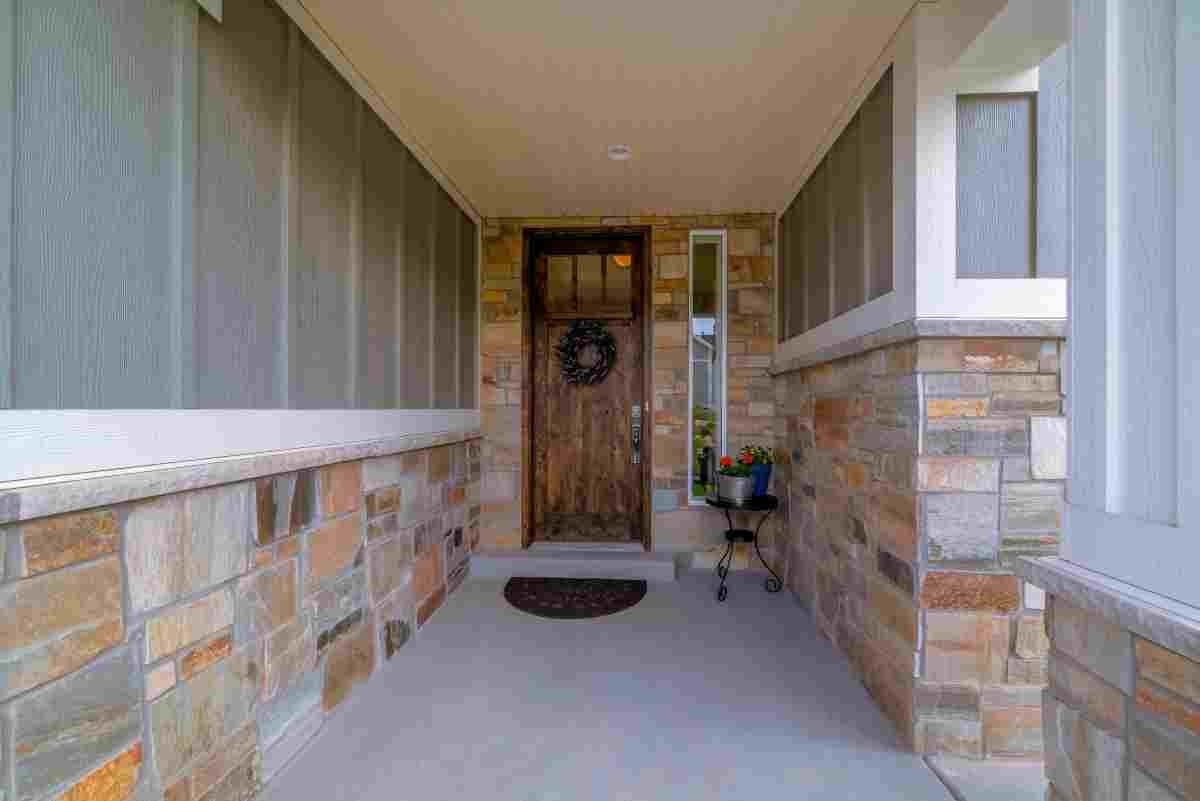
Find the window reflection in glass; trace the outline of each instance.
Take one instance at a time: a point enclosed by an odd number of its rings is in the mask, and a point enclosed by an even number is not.
[[[716,480],[714,475],[722,440],[721,423],[722,384],[723,377],[721,371],[722,313],[720,292],[721,240],[719,236],[693,237],[691,251],[691,282],[689,347],[691,364],[691,494],[693,498],[702,498],[711,490]]]

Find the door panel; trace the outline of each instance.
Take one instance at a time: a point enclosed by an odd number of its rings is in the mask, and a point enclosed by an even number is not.
[[[632,429],[633,408],[643,402],[643,371],[642,257],[640,240],[628,238],[605,239],[577,238],[534,240],[533,347],[533,477],[533,539],[542,541],[631,542],[642,541],[644,458],[635,465]],[[602,320],[616,342],[616,360],[604,381],[593,385],[570,384],[563,381],[556,346],[573,322],[582,319]]]

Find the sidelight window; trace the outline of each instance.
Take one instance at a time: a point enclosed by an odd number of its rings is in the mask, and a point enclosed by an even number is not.
[[[690,402],[689,407],[689,488],[692,502],[700,502],[715,482],[713,471],[724,448],[725,436],[725,331],[726,325],[725,290],[726,240],[724,231],[691,232],[689,239],[690,264],[688,337]]]

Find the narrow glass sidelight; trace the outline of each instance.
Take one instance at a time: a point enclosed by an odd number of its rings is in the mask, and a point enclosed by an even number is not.
[[[687,329],[690,392],[689,415],[690,440],[689,481],[691,502],[701,502],[715,483],[715,466],[724,447],[725,389],[724,357],[725,341],[725,232],[691,232],[689,270],[690,275],[689,314]]]

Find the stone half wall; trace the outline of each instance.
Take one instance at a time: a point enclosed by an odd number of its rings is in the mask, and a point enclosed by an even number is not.
[[[727,351],[728,439],[731,449],[746,443],[774,444],[776,421],[773,382],[769,372],[773,352],[774,214],[732,214],[679,217],[504,218],[486,220],[483,237],[481,411],[484,436],[482,539],[485,548],[506,549],[522,547],[524,494],[522,437],[530,422],[523,401],[523,384],[530,378],[525,360],[526,293],[523,245],[524,229],[648,227],[652,235],[648,266],[654,272],[650,298],[652,319],[652,425],[652,473],[655,547],[710,548],[724,527],[724,519],[713,513],[687,510],[688,444],[688,241],[690,230],[726,229],[728,238]],[[743,552],[739,564],[750,564]]]
[[[1037,339],[928,339],[893,344],[776,376],[781,437],[779,477],[787,489],[786,562],[788,587],[811,610],[818,629],[843,653],[910,747],[926,753],[943,752],[974,756],[1035,756],[1041,751],[1040,700],[1046,677],[1041,591],[1016,579],[1011,566],[1019,555],[1055,554],[1062,521],[1065,463],[1065,431],[1059,373],[1061,341]]]
[[[1050,639],[1049,686],[1045,691],[1044,712],[1046,774],[1051,784],[1046,801],[1200,801],[1200,612],[1136,590],[1126,595],[1115,582],[1057,559],[1027,561],[1018,568],[1047,589],[1046,632]]]
[[[469,553],[478,544],[479,444],[473,440],[394,455],[353,461],[0,526],[0,801],[118,801],[135,796],[140,801],[245,801],[312,736],[349,694],[402,648],[466,576]]]

